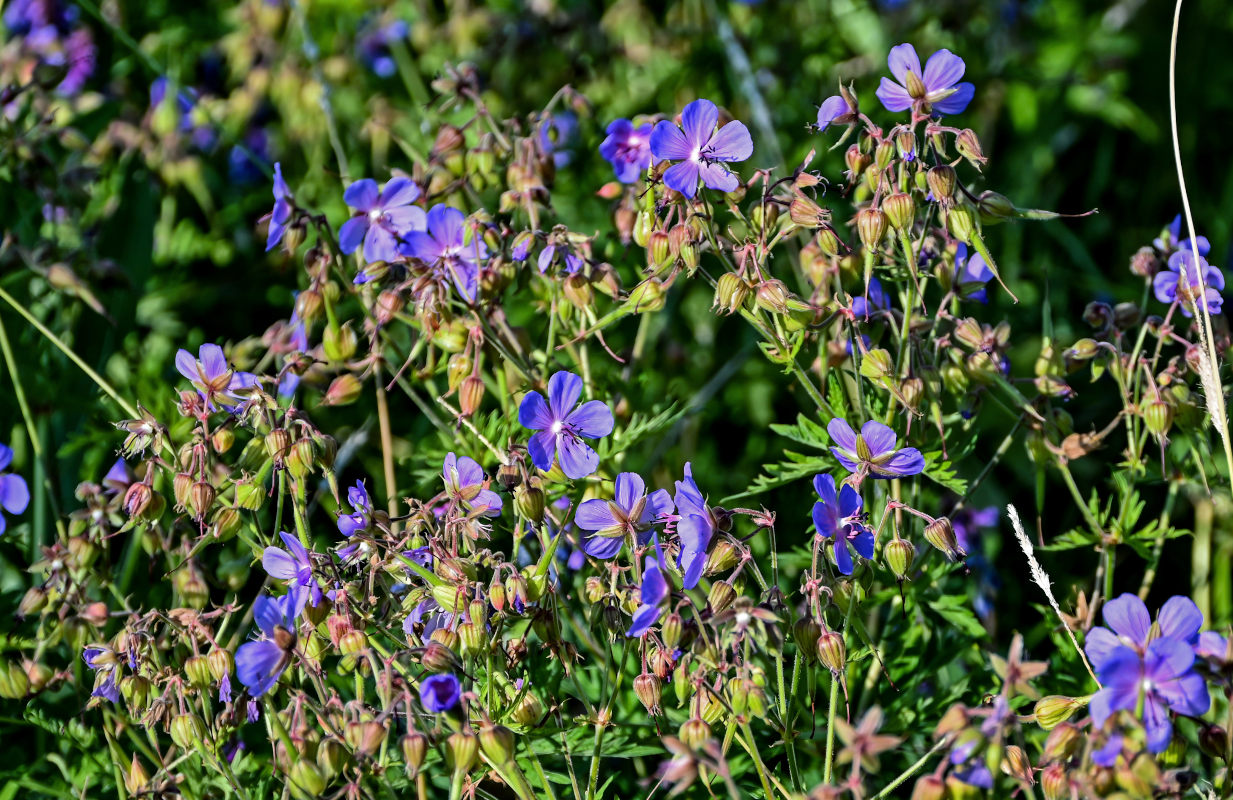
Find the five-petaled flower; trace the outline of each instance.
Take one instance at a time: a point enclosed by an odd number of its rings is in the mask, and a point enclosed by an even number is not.
[[[673,508],[668,492],[662,488],[647,495],[644,480],[636,473],[624,472],[616,476],[613,500],[593,499],[584,501],[575,513],[574,521],[577,527],[592,533],[584,539],[583,550],[595,558],[607,559],[614,557],[627,540],[641,546],[645,544],[655,523],[670,514]]]
[[[432,713],[442,713],[448,711],[457,705],[461,696],[461,686],[458,678],[453,673],[441,673],[432,675],[421,681],[419,690],[421,702],[426,710]]]
[[[598,468],[599,456],[583,439],[596,439],[606,436],[612,431],[614,424],[612,413],[606,404],[598,400],[589,401],[575,408],[583,390],[583,380],[574,373],[559,370],[548,381],[548,401],[537,391],[531,391],[524,397],[519,410],[519,421],[525,428],[537,431],[529,440],[528,450],[536,467],[545,471],[552,469],[554,458],[558,459],[563,473],[570,479],[580,479],[593,473]]]
[[[296,644],[296,621],[303,610],[309,593],[292,587],[284,596],[277,598],[266,595],[259,596],[254,603],[253,610],[255,622],[266,638],[245,643],[239,647],[235,655],[236,675],[253,697],[260,697],[275,684],[289,663]]]
[[[1153,280],[1153,287],[1156,298],[1163,303],[1179,302],[1182,313],[1188,317],[1193,316],[1193,309],[1200,298],[1210,314],[1219,314],[1222,306],[1220,291],[1224,288],[1225,280],[1220,269],[1208,263],[1203,255],[1195,253],[1189,246],[1189,239],[1169,257],[1166,270],[1159,271]]]
[[[912,476],[923,471],[925,464],[923,455],[915,448],[896,449],[897,438],[893,430],[884,424],[872,420],[865,422],[859,435],[855,432],[847,421],[841,418],[835,418],[827,425],[827,430],[834,443],[830,450],[849,472],[885,479]]]
[[[974,97],[974,85],[968,82],[959,82],[965,71],[964,60],[945,49],[935,52],[929,59],[923,71],[914,46],[905,42],[891,49],[888,59],[888,65],[897,83],[883,77],[876,94],[888,111],[898,112],[913,108],[919,114],[957,114],[963,112]]]
[[[25,512],[30,500],[29,490],[25,480],[21,476],[2,472],[12,463],[13,451],[6,445],[0,444],[0,506],[11,515],[19,515]],[[0,515],[0,535],[5,532],[7,525],[4,515]]]
[[[1103,619],[1108,628],[1097,627],[1088,633],[1085,650],[1103,687],[1092,698],[1089,707],[1095,727],[1101,728],[1113,713],[1124,710],[1142,713],[1149,752],[1160,753],[1167,747],[1172,735],[1168,711],[1188,716],[1198,716],[1206,712],[1211,702],[1204,678],[1194,670],[1195,650],[1203,620],[1201,612],[1189,598],[1178,596],[1170,598],[1161,608],[1154,627],[1146,607],[1136,595],[1124,594],[1107,603],[1103,611]]]
[[[650,143],[653,126],[649,123],[635,127],[629,119],[620,118],[610,123],[607,129],[607,136],[600,146],[599,152],[613,167],[617,180],[623,183],[634,183],[653,163]]]
[[[854,566],[851,550],[866,559],[872,559],[874,554],[874,535],[862,522],[863,499],[852,486],[845,484],[837,490],[834,478],[827,473],[814,476],[813,484],[819,499],[813,506],[812,516],[818,536],[827,539],[833,539],[833,550],[837,567],[841,573],[848,575],[852,574]]]
[[[429,211],[427,217],[427,230],[413,230],[405,234],[405,241],[399,248],[401,254],[419,259],[432,268],[443,271],[453,282],[460,296],[470,303],[474,302],[478,295],[481,263],[488,258],[488,250],[480,235],[474,233],[468,243],[464,214],[459,210],[439,203]]]
[[[222,348],[217,345],[208,343],[200,346],[197,359],[187,350],[179,349],[175,357],[175,365],[179,373],[191,382],[205,402],[207,410],[215,410],[214,399],[239,403],[242,393],[257,386],[259,381],[256,375],[246,372],[235,371],[228,364]]]
[[[418,186],[408,178],[399,177],[390,180],[381,191],[373,179],[364,179],[354,182],[344,192],[344,202],[358,212],[339,229],[339,247],[344,254],[352,254],[363,242],[363,256],[366,262],[391,261],[398,256],[398,241],[406,238],[409,233],[424,230],[428,221],[422,208],[411,205],[421,196]]]
[[[262,565],[268,576],[288,582],[289,587],[297,587],[308,591],[310,604],[314,607],[319,605],[323,596],[316,580],[313,575],[311,553],[300,541],[297,537],[286,532],[280,532],[280,537],[288,549],[268,545],[263,552]]]
[[[120,695],[117,679],[121,666],[121,660],[110,646],[102,644],[90,644],[83,649],[83,659],[87,666],[95,672],[95,684],[90,697],[105,699],[113,703],[119,703]]]
[[[477,462],[470,458],[450,452],[444,458],[442,474],[447,494],[468,512],[490,517],[498,517],[503,509],[501,497],[486,487],[483,470]]]
[[[282,175],[280,163],[276,162],[274,166],[273,193],[275,202],[269,218],[266,252],[270,251],[282,240],[292,215],[291,193]]]
[[[630,627],[625,635],[630,638],[642,637],[658,619],[662,612],[662,604],[670,597],[671,590],[664,573],[666,567],[659,543],[655,540],[654,545],[655,557],[646,555],[640,593],[640,606],[634,613]]]
[[[656,161],[679,161],[663,174],[665,185],[690,198],[696,194],[699,176],[708,188],[726,192],[735,191],[740,181],[722,162],[742,162],[752,156],[753,146],[749,131],[743,123],[734,120],[716,131],[719,114],[717,107],[710,100],[700,99],[689,103],[681,113],[682,128],[667,120],[660,121],[652,131],[650,148]]]

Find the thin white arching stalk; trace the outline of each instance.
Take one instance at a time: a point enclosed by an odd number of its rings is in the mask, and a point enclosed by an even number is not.
[[[1051,589],[1051,581],[1035,557],[1032,544],[1025,532],[1016,509],[1013,505],[1008,504],[1007,508],[1014,532],[1027,559],[1032,581],[1042,589],[1059,620],[1062,624],[1091,677],[1097,686],[1101,685],[1092,668],[1072,629],[1063,616],[1060,606]]]
[[[1233,443],[1230,438],[1226,405],[1219,373],[1219,362],[1210,314],[1206,305],[1207,284],[1203,271],[1199,269],[1196,232],[1183,170],[1177,115],[1176,78],[1177,48],[1183,0],[1176,0],[1170,44],[1169,77],[1169,100],[1171,137],[1184,214],[1191,245],[1191,256],[1199,284],[1199,299],[1194,302],[1194,313],[1202,322],[1198,327],[1200,341],[1199,372],[1209,415],[1221,439],[1229,471],[1230,480],[1233,481]]]

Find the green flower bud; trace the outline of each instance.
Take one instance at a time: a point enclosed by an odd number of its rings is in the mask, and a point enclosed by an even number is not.
[[[711,734],[709,726],[700,717],[694,717],[684,723],[679,730],[679,740],[692,749],[699,750],[710,738]]]
[[[542,703],[534,692],[527,692],[512,713],[512,719],[520,725],[531,727],[537,725],[543,718],[545,711]]]
[[[198,688],[203,688],[209,686],[213,679],[210,673],[209,665],[206,657],[199,655],[195,655],[186,659],[184,663],[184,672],[190,684]]]
[[[333,380],[327,389],[321,401],[322,405],[329,406],[344,406],[353,403],[359,396],[362,390],[362,385],[359,379],[352,373],[344,373]]]
[[[953,198],[957,183],[957,178],[954,168],[944,164],[930,168],[926,174],[927,185],[935,200],[945,205]]]
[[[887,216],[882,210],[875,208],[863,208],[856,214],[856,226],[862,244],[867,251],[877,250],[885,237],[888,225]]]
[[[1078,751],[1082,744],[1083,737],[1075,725],[1065,722],[1058,722],[1050,732],[1046,740],[1042,753],[1042,761],[1067,761]],[[1040,722],[1040,714],[1038,710],[1037,717],[1038,723]],[[1041,703],[1037,702],[1037,708],[1039,709]]]
[[[729,272],[722,275],[717,280],[713,306],[728,314],[734,313],[743,306],[750,293],[750,288],[748,282],[738,274],[733,272]]]
[[[897,193],[889,196],[882,202],[882,208],[891,227],[898,231],[909,231],[914,223],[915,211],[915,202],[911,195],[904,193]]]
[[[963,243],[970,244],[980,231],[979,223],[970,206],[960,205],[952,208],[946,213],[946,222],[948,230],[955,239]]]
[[[235,485],[235,491],[236,505],[240,508],[247,510],[258,510],[262,507],[266,494],[263,486],[248,480],[240,480]]]
[[[800,653],[809,663],[817,658],[817,642],[821,635],[821,628],[817,621],[810,616],[805,616],[797,619],[793,626],[793,637]]]
[[[18,663],[6,660],[0,667],[0,698],[9,699],[21,699],[25,697],[29,688],[29,679],[25,670]]]
[[[956,151],[978,170],[987,162],[987,158],[983,155],[983,148],[975,132],[970,129],[964,129],[955,138]]]
[[[929,543],[944,554],[949,561],[953,562],[967,554],[959,546],[950,520],[946,517],[938,517],[928,524],[925,529],[924,536]]]
[[[1069,775],[1065,766],[1060,763],[1054,763],[1045,767],[1040,774],[1040,782],[1042,791],[1046,800],[1071,800],[1074,794],[1071,787]]]
[[[170,731],[173,742],[182,749],[196,749],[204,743],[208,734],[208,730],[200,717],[190,713],[183,713],[176,716],[171,722]]]
[[[916,550],[910,541],[899,538],[894,538],[884,546],[883,557],[887,566],[899,581],[904,579],[911,568],[915,558]]]
[[[292,795],[301,800],[307,800],[320,796],[326,788],[326,781],[318,769],[315,763],[305,758],[299,758],[292,765],[289,771],[287,785]]]
[[[400,744],[404,760],[407,765],[409,773],[413,776],[419,771],[425,759],[428,745],[428,740],[425,735],[417,731],[411,731],[401,739]]]
[[[355,355],[358,344],[357,334],[351,327],[350,321],[340,326],[327,326],[323,334],[322,344],[324,353],[329,360],[336,362],[344,362],[350,359]]]
[[[725,581],[718,581],[712,584],[708,596],[708,606],[714,615],[720,613],[728,608],[735,601],[737,593],[732,585]]]
[[[215,681],[221,681],[223,677],[230,674],[234,674],[234,663],[232,655],[228,650],[217,647],[206,656],[208,669],[211,676]]]
[[[1158,397],[1148,402],[1142,410],[1141,413],[1147,428],[1152,434],[1158,437],[1164,436],[1172,426],[1174,418],[1174,410],[1171,404]]]
[[[826,629],[817,640],[816,648],[819,661],[834,674],[840,674],[844,669],[846,662],[846,646],[842,635]]]
[[[515,746],[515,737],[513,732],[505,726],[488,723],[481,726],[479,736],[480,747],[485,755],[496,765],[502,765],[508,762],[513,758]]]
[[[317,744],[316,765],[328,782],[341,773],[351,760],[346,745],[338,738],[334,736],[328,736]]]

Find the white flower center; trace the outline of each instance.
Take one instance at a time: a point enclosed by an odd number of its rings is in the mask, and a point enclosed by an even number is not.
[[[747,612],[742,611],[737,614],[735,618],[738,625],[747,625],[751,620],[751,615]]]
[[[561,433],[563,429],[563,423],[559,420],[553,422],[550,428],[551,433],[557,435]]]
[[[368,212],[368,216],[370,220],[375,223],[380,220],[383,214],[382,210],[378,208],[375,208]]]

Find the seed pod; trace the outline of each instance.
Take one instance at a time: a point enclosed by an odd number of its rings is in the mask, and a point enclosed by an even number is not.
[[[876,208],[863,208],[856,214],[856,226],[862,244],[867,251],[873,251],[879,249],[886,234],[888,225],[887,215],[881,210]]]
[[[175,499],[177,507],[185,509],[190,508],[191,499],[190,495],[194,484],[193,476],[187,472],[178,472],[173,479],[173,495]]]
[[[299,758],[291,765],[288,775],[287,785],[292,795],[299,800],[307,800],[320,796],[326,788],[326,781],[314,762],[304,758]]]
[[[657,716],[662,713],[661,705],[662,691],[662,680],[656,675],[644,672],[635,678],[633,683],[635,694],[651,716]]]
[[[793,223],[803,228],[814,229],[820,228],[830,220],[830,213],[808,197],[802,194],[797,194],[793,199],[789,207],[789,217]]]
[[[401,749],[410,775],[414,776],[419,771],[425,759],[428,745],[428,739],[424,734],[413,730],[403,737],[400,742]]]

